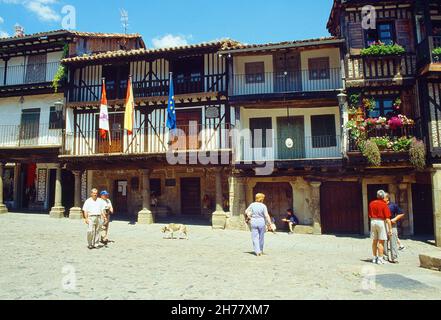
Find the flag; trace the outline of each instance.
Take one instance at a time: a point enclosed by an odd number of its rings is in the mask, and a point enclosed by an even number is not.
[[[126,101],[125,106],[124,127],[125,131],[126,129],[129,136],[133,134],[134,114],[134,109],[135,105],[131,77],[129,77],[127,89]]]
[[[176,114],[175,105],[174,89],[173,82],[173,78],[172,73],[170,73],[169,84],[169,96],[167,114],[167,125],[166,123],[167,128],[168,128],[173,131],[177,128]]]
[[[107,96],[106,95],[106,90],[105,81],[103,78],[102,89],[101,102],[100,106],[99,125],[99,129],[101,138],[105,139],[110,130],[109,121]],[[109,138],[110,140],[110,136],[109,134]]]

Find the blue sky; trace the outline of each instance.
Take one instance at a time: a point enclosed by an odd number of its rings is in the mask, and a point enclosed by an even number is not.
[[[103,1],[93,0],[0,0],[0,36],[12,35],[16,22],[25,28],[25,33],[33,33],[43,31],[61,29],[64,15],[61,10],[67,5],[74,6],[76,13],[76,30],[102,32],[123,32],[120,20],[120,9],[124,8],[129,13],[129,33],[141,33],[149,47],[155,47],[208,41],[227,37],[246,43],[260,43],[302,39],[327,36],[326,24],[332,4],[332,0],[217,0],[107,0]]]

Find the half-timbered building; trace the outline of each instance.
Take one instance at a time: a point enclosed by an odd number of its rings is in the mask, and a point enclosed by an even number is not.
[[[4,188],[0,187],[0,211],[12,210],[46,212],[52,208],[51,215],[55,217],[62,217],[64,212],[62,201],[67,204],[74,202],[68,187],[73,185],[73,179],[69,171],[61,169],[58,157],[63,144],[64,120],[64,91],[65,87],[64,70],[60,63],[62,58],[111,50],[136,49],[145,47],[140,35],[125,35],[75,32],[62,30],[26,35],[19,29],[15,37],[0,39],[0,175]],[[61,186],[62,181],[67,191],[62,194],[61,188],[55,197],[57,186]]]
[[[354,136],[348,130],[347,164],[345,172],[350,173],[339,190],[356,190],[357,205],[351,213],[353,219],[358,219],[363,227],[362,232],[369,234],[368,203],[377,196],[376,190],[383,189],[389,192],[395,200],[408,214],[403,224],[403,233],[408,234],[419,234],[434,233],[429,223],[432,219],[430,175],[427,171],[418,172],[409,160],[409,152],[393,147],[393,141],[405,141],[411,137],[428,140],[422,133],[422,116],[418,99],[417,76],[417,63],[416,30],[414,22],[414,1],[368,1],[352,0],[345,1],[335,0],[328,24],[328,29],[332,35],[345,38],[346,50],[344,57],[344,75],[349,107],[344,112],[345,123],[351,123],[357,126],[364,122],[362,130],[368,130],[368,139],[374,138],[381,151],[381,166],[373,166],[366,161]],[[403,48],[402,52],[378,55],[362,50],[381,43],[387,45],[397,44]],[[399,115],[404,116],[408,124],[401,121],[399,127],[389,126],[387,121]],[[345,202],[345,198],[333,199],[341,204]],[[366,108],[359,108],[358,101],[362,101]],[[366,20],[370,12],[372,20]]]
[[[224,226],[228,207],[228,181],[231,152],[229,133],[235,122],[235,114],[227,100],[229,66],[225,56],[218,55],[218,51],[234,45],[234,41],[227,40],[180,47],[148,50],[116,51],[84,57],[75,57],[62,61],[69,69],[69,86],[67,98],[67,117],[64,153],[61,158],[68,168],[75,171],[87,171],[88,184],[110,191],[119,218],[137,219],[141,222],[152,222],[153,218],[170,214],[211,218],[215,211],[214,222]],[[102,80],[105,80],[109,108],[110,139],[102,139],[99,134],[98,122]],[[131,77],[135,100],[135,121],[133,134],[129,135],[124,128],[125,100],[129,76]],[[171,136],[166,124],[171,72],[176,106],[177,128],[180,133],[179,139]],[[79,199],[72,211],[72,216],[78,216]]]

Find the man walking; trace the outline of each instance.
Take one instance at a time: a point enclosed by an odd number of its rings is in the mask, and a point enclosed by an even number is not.
[[[388,245],[386,247],[385,254],[388,258],[390,263],[398,263],[399,238],[398,237],[398,229],[400,226],[400,222],[405,216],[401,208],[395,203],[391,202],[389,194],[386,194],[385,200],[390,210],[391,214],[391,221],[392,229],[391,227],[392,234],[388,241]]]
[[[84,217],[85,222],[88,226],[87,238],[88,242],[88,249],[94,249],[99,242],[99,231],[101,224],[101,218],[104,223],[106,222],[105,209],[105,203],[102,199],[98,198],[98,189],[92,189],[90,198],[86,200],[83,207]]]
[[[112,203],[109,198],[110,194],[106,191],[102,191],[100,194],[101,198],[105,203],[105,216],[106,218],[102,225],[101,230],[102,230],[101,237],[101,243],[105,245],[107,245],[109,241],[108,236],[109,227],[110,223],[110,215],[114,213],[114,209],[113,208]]]
[[[392,234],[391,213],[389,208],[385,200],[386,196],[386,192],[380,189],[377,193],[377,200],[372,201],[369,206],[369,216],[371,220],[371,235],[373,242],[372,246],[373,252],[373,258],[372,262],[376,264],[384,264],[385,262],[383,258],[384,254],[384,244]],[[387,226],[389,227],[387,230]]]

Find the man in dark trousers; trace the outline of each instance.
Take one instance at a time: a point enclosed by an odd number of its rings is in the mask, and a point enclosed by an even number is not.
[[[390,263],[398,263],[398,254],[399,246],[398,229],[400,226],[400,220],[404,219],[405,215],[400,207],[395,203],[390,200],[390,195],[386,194],[385,200],[389,208],[391,213],[392,235],[388,241],[388,246],[386,246],[385,254],[388,258]]]

